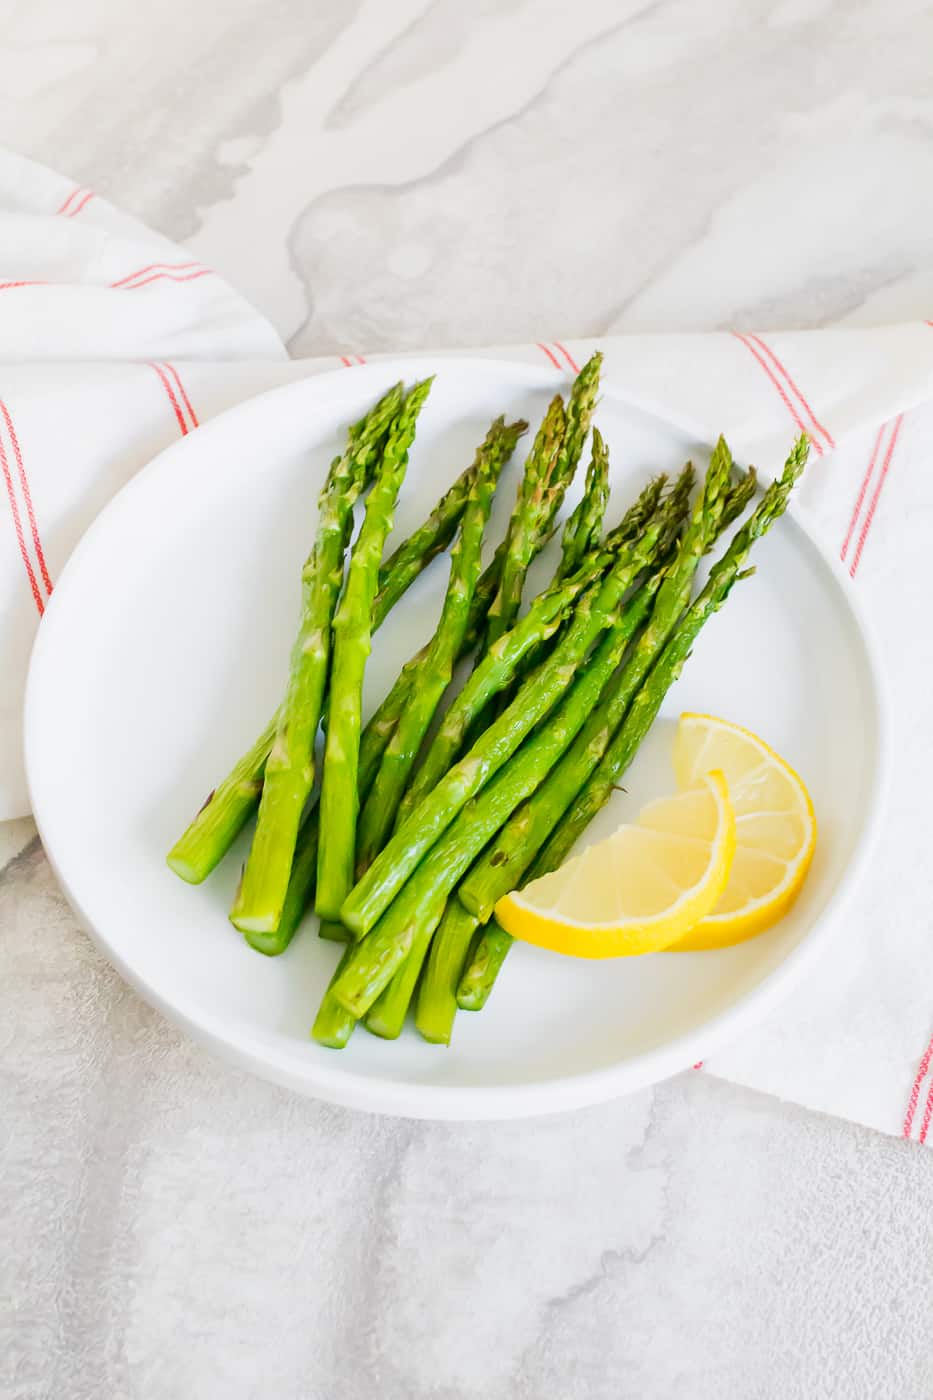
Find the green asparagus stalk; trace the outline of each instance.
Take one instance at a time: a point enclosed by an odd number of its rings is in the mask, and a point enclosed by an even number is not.
[[[208,796],[198,813],[168,853],[167,864],[178,876],[189,883],[200,883],[209,875],[229,849],[260,800],[266,763],[276,735],[279,717],[277,712],[248,752],[239,760],[227,776]]]
[[[452,550],[449,583],[437,628],[420,669],[419,680],[387,746],[374,781],[360,814],[355,870],[358,877],[369,867],[393,826],[399,802],[423,740],[450,681],[469,623],[470,610],[481,569],[482,545],[499,474],[527,424],[522,420],[506,428],[502,417],[492,427],[477,453],[476,472],[458,541]]]
[[[520,885],[524,873],[562,815],[595,768],[635,696],[674,629],[690,597],[694,577],[701,558],[733,517],[736,509],[747,505],[754,491],[755,475],[750,472],[727,496],[720,512],[705,509],[705,502],[700,502],[695,515],[701,529],[686,533],[675,562],[661,588],[651,617],[621,672],[588,719],[571,747],[528,801],[513,816],[461,884],[457,894],[463,905],[485,923],[499,899]],[[725,464],[732,460],[722,439],[716,449]]]
[[[603,581],[590,587],[578,602],[573,616],[553,651],[524,682],[513,702],[480,736],[467,755],[457,763],[409,815],[343,903],[340,919],[357,938],[370,930],[426,854],[469,801],[510,757],[525,737],[559,700],[600,634],[612,624],[621,599],[638,574],[656,560],[664,533],[664,520],[657,516],[639,539],[620,552]]]
[[[609,497],[609,458],[607,446],[598,428],[594,426],[592,436],[592,453],[581,500],[566,522],[561,539],[562,557],[558,577],[565,578],[573,574],[587,554],[598,545],[602,531],[602,524]]]
[[[459,1010],[480,1011],[486,1004],[514,940],[493,918],[484,928],[463,971],[457,989],[456,1000]]]
[[[566,417],[561,396],[557,394],[552,400],[539,428],[524,468],[506,538],[502,568],[497,591],[488,610],[483,648],[484,653],[498,636],[509,629],[519,607],[524,578],[531,559],[539,547],[545,519],[549,528],[568,483],[561,474],[561,448],[566,432]]]
[[[319,826],[319,810],[316,804],[309,812],[298,833],[289,881],[277,926],[272,930],[260,930],[252,929],[244,931],[245,940],[257,951],[267,956],[278,956],[286,950],[306,911],[315,880]]]
[[[387,392],[370,412],[349,429],[346,451],[333,461],[318,501],[319,521],[314,545],[302,571],[302,614],[299,632],[292,653],[287,691],[283,705],[249,751],[211,795],[167,857],[170,867],[185,880],[197,883],[206,877],[232,843],[259,799],[268,757],[277,739],[288,745],[287,754],[300,771],[313,764],[313,742],[321,707],[329,657],[330,625],[342,574],[342,561],[352,524],[352,509],[361,491],[366,487],[381,453],[386,433],[402,402],[403,387],[400,383]],[[292,728],[283,741],[282,734],[288,724]],[[308,723],[314,721],[308,739]],[[295,819],[296,828],[303,799]]]
[[[352,526],[352,506],[366,478],[355,486],[345,471],[321,497],[318,540],[305,572],[305,604],[300,631],[293,650],[288,686],[280,713],[276,737],[266,763],[257,824],[246,867],[229,917],[241,931],[272,932],[278,925],[287,888],[300,821],[314,778],[314,742],[320,720],[331,655],[331,628],[343,575],[343,557]],[[395,402],[387,436],[371,447],[371,453],[382,452],[367,508],[367,518],[379,518],[379,505],[384,495],[383,482],[395,480],[399,460],[407,464],[407,449],[425,392],[420,385],[400,403]],[[371,574],[372,584],[367,600],[367,630],[370,623],[378,576],[378,559]]]
[[[358,1017],[367,1011],[409,955],[419,960],[417,968],[408,970],[407,981],[412,989],[432,935],[443,914],[449,893],[481,850],[522,800],[540,783],[579,730],[615,670],[631,638],[648,614],[660,580],[660,573],[642,587],[618,615],[554,713],[504,769],[462,809],[407,882],[371,932],[357,944],[332,992],[338,1001]]]
[[[429,923],[418,932],[409,953],[367,1012],[364,1023],[367,1030],[384,1039],[396,1039],[402,1031],[429,945],[432,940],[433,929]]]
[[[343,1048],[347,1043],[357,1023],[357,1018],[348,1012],[333,996],[333,987],[347,964],[352,950],[352,946],[344,950],[320,1004],[311,1032],[313,1039],[322,1045],[332,1048]]]
[[[464,967],[479,920],[467,911],[456,897],[451,897],[431,944],[416,1006],[416,1026],[423,1037],[432,1043],[449,1044],[457,1007],[457,993]]]
[[[350,558],[345,589],[334,619],[334,646],[320,804],[321,815],[315,906],[320,917],[337,920],[343,899],[352,886],[358,806],[358,775],[363,677],[371,646],[371,612],[385,540],[390,532],[396,500],[407,469],[409,449],[414,438],[418,416],[434,381],[427,379],[416,386],[406,398],[387,442],[379,472],[368,497],[364,519]],[[282,900],[273,911],[277,922]]]
[[[557,868],[570,852],[580,835],[606,801],[631,762],[641,742],[653,722],[669,688],[678,677],[704,624],[721,608],[734,584],[754,570],[742,570],[752,546],[784,511],[791,491],[806,463],[809,443],[804,435],[795,444],[781,478],[768,488],[756,510],[735,536],[721,559],[713,566],[709,580],[680,621],[631,704],[626,717],[603,752],[599,762],[570,805],[558,803],[553,814],[559,821],[528,873],[529,882]],[[462,1009],[479,1010],[485,1004],[513,940],[494,920],[484,930],[458,989],[458,1004]],[[484,887],[481,900],[474,890],[470,903],[485,914],[491,887]],[[553,790],[557,790],[557,770],[553,771]],[[514,867],[509,889],[517,884]]]

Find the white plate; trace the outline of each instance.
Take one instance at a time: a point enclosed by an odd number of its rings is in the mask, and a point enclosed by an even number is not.
[[[563,1109],[617,1095],[686,1067],[765,1014],[822,942],[857,874],[879,815],[883,752],[877,669],[846,585],[794,516],[785,518],[754,553],[759,574],[736,589],[724,611],[711,622],[626,781],[631,806],[621,795],[601,817],[600,832],[672,784],[668,760],[672,720],[683,709],[702,709],[751,726],[787,757],[809,782],[821,831],[812,873],[795,910],[775,931],[734,950],[591,964],[516,945],[485,1012],[458,1016],[450,1049],[428,1046],[410,1029],[394,1044],[358,1032],[343,1053],[317,1047],[308,1030],[337,953],[308,920],[284,957],[267,960],[250,949],[225,919],[246,839],[205,885],[189,888],[166,868],[164,854],[212,786],[263,726],[280,693],[297,612],[299,570],[314,530],[316,492],[345,427],[393,380],[439,371],[419,433],[396,524],[402,534],[414,524],[467,461],[495,414],[522,414],[536,424],[560,376],[513,364],[444,359],[388,362],[286,386],[237,408],[175,445],[138,476],[96,520],[57,585],[33,653],[26,705],[26,759],[33,806],[46,850],[69,899],[110,960],[146,999],[241,1064],[293,1088],[351,1106],[423,1117],[504,1117]],[[605,391],[597,416],[613,452],[614,515],[658,467],[676,469],[689,454],[704,462],[708,451]],[[447,569],[439,562],[420,580],[380,633],[367,677],[370,705],[433,626]],[[499,492],[494,537],[502,530],[522,453]]]

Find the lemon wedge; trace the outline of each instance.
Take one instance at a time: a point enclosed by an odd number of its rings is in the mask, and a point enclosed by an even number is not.
[[[707,773],[688,789],[647,805],[632,824],[622,825],[613,835],[496,903],[495,914],[503,929],[518,939],[576,957],[599,958],[636,955],[660,950],[680,938],[713,910],[726,887],[735,847],[735,822],[727,783],[721,771]]]
[[[718,903],[669,951],[687,951],[725,947],[744,941],[766,930],[788,911],[801,889],[813,856],[816,840],[816,823],[812,803],[804,783],[791,767],[762,740],[746,729],[707,715],[688,713],[681,716],[674,744],[674,768],[679,786],[691,791],[700,774],[714,767],[725,775],[735,816],[736,846],[729,879]]]

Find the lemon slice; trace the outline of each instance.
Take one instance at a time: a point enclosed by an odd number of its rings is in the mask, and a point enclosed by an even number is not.
[[[735,815],[737,847],[728,882],[718,905],[670,951],[686,951],[729,946],[747,940],[771,926],[788,911],[801,888],[812,860],[816,839],[816,824],[812,803],[804,783],[791,767],[762,740],[739,726],[705,715],[688,713],[681,716],[674,746],[674,767],[679,786],[689,790],[697,781],[699,775],[713,766],[725,774]]]
[[[726,886],[735,843],[735,823],[727,785],[722,773],[710,772],[692,788],[644,807],[635,823],[621,826],[612,836],[498,902],[494,913],[504,929],[518,939],[577,957],[602,958],[656,952],[682,936],[713,909]]]

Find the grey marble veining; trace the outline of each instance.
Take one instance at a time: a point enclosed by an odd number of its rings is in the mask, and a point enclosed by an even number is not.
[[[626,1100],[565,1117],[494,1126],[410,1124],[352,1114],[297,1099],[221,1065],[137,1000],[74,926],[27,821],[0,827],[1,1064],[5,1094],[0,1259],[24,1261],[11,1315],[0,1306],[0,1392],[17,1400],[195,1396],[431,1400],[662,1400],[929,1398],[933,1158],[922,1150],[691,1074]],[[270,314],[296,353],[443,346],[616,331],[873,323],[933,312],[933,94],[929,79],[933,16],[925,3],[829,0],[583,0],[572,6],[541,0],[316,0],[245,0],[139,8],[112,0],[6,6],[1,42],[0,118],[6,143],[89,184],[215,264]],[[289,1143],[288,1173],[268,1179],[266,1146]],[[39,1152],[54,1123],[58,1150]]]

